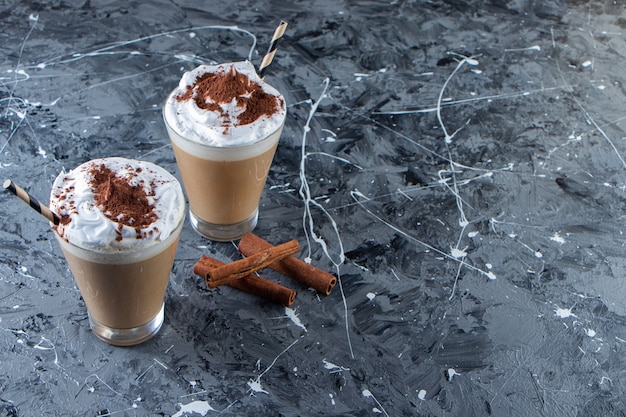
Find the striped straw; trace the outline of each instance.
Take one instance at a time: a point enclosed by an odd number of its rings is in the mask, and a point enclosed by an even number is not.
[[[46,206],[42,204],[36,199],[29,194],[29,193],[9,179],[6,179],[3,184],[3,188],[8,190],[30,206],[32,208],[48,219],[48,220],[56,225],[58,225],[60,221],[59,217],[54,213]]]
[[[265,71],[272,61],[276,52],[278,42],[285,32],[288,23],[282,20],[279,25],[276,29],[272,38],[269,46],[268,51],[264,57],[259,69],[258,73],[260,78],[263,79],[265,75]]]

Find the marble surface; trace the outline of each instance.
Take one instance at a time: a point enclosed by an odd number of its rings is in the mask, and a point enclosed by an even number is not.
[[[212,416],[625,416],[626,394],[626,168],[626,11],[620,1],[503,0],[251,2],[149,1],[4,1],[0,2],[0,177],[12,179],[45,202],[56,173],[96,157],[123,156],[154,162],[179,175],[161,116],[161,104],[182,73],[198,64],[248,59],[258,65],[281,18],[290,23],[266,79],[286,95],[289,115],[263,196],[257,234],[276,244],[296,237],[304,249],[299,256],[338,276],[339,285],[326,297],[269,271],[263,275],[297,290],[296,303],[288,309],[226,287],[210,291],[191,269],[202,253],[226,260],[238,257],[233,243],[210,243],[185,226],[166,295],[166,322],[157,337],[135,348],[115,348],[97,340],[89,329],[85,306],[47,223],[8,192],[0,194],[0,416]]]

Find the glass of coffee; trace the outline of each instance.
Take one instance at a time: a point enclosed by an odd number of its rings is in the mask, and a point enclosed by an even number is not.
[[[257,222],[259,204],[269,170],[285,122],[286,108],[283,96],[275,89],[260,79],[251,63],[244,61],[211,66],[202,65],[184,74],[178,86],[168,97],[163,108],[164,119],[190,205],[190,222],[197,232],[210,239],[220,241],[234,240],[255,228]]]
[[[162,168],[152,163],[121,158],[104,158],[89,161],[68,172],[59,173],[51,190],[50,207],[60,218],[60,223],[53,228],[79,290],[86,304],[91,328],[99,338],[113,345],[128,346],[140,343],[154,336],[162,326],[164,319],[164,299],[186,210],[182,189],[176,178]]]

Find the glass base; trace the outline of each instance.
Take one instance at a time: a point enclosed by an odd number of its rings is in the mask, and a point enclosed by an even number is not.
[[[189,212],[190,222],[195,231],[206,238],[217,241],[229,241],[241,238],[244,234],[253,230],[257,224],[258,218],[258,207],[252,215],[243,221],[238,223],[225,225],[221,224],[214,224],[206,222],[198,218],[190,209]]]
[[[133,328],[121,329],[112,328],[104,325],[98,322],[89,315],[89,320],[92,330],[97,337],[110,344],[118,346],[132,346],[143,342],[149,339],[158,333],[164,321],[164,303],[155,317],[146,323],[138,327]]]

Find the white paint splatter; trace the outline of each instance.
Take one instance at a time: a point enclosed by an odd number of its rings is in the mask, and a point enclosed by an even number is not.
[[[339,366],[326,360],[327,359],[323,359],[324,368],[329,370],[332,372],[330,373],[335,373],[344,371],[348,371],[351,369],[350,368]]]
[[[285,311],[288,318],[292,320],[293,323],[297,326],[301,328],[306,332],[308,331],[299,318],[296,314],[294,309],[287,307],[285,307]]]
[[[162,367],[167,370],[169,369],[166,365],[155,358],[153,358],[154,361]]]
[[[58,365],[59,363],[56,347],[52,342],[52,341],[42,336],[41,335],[41,339],[38,344],[34,346],[34,349],[42,350],[47,351],[49,350],[54,352],[55,355],[54,364]]]
[[[207,401],[199,401],[197,400],[190,403],[184,405],[179,403],[181,409],[175,414],[171,417],[182,417],[184,414],[189,413],[199,414],[204,416],[210,411],[215,411],[215,409],[211,407]]]
[[[447,375],[448,381],[452,381],[453,377],[456,376],[460,376],[461,374],[457,372],[456,371],[454,368],[448,368],[447,373]]]
[[[574,313],[573,315],[571,308],[562,308],[558,307],[553,311],[555,311],[555,315],[561,318],[577,317]]]
[[[568,137],[568,142],[578,142],[582,141],[582,134],[576,135],[575,132],[571,132],[573,133]]]
[[[377,72],[373,73],[354,73],[355,79],[356,81],[360,81],[364,78],[366,78],[374,75],[377,73],[386,73],[388,69],[386,68],[381,68],[383,69],[379,69]]]
[[[374,407],[372,410],[374,412],[388,416],[389,416],[380,403],[372,393],[367,389],[362,390],[362,395],[367,398],[372,398],[377,404],[379,408]]]
[[[523,48],[519,48],[505,49],[506,52],[513,52],[532,51],[541,51],[541,47],[538,45],[534,45],[529,47]]]
[[[298,339],[296,339],[286,348],[282,352],[276,356],[270,365],[254,380],[250,380],[247,384],[250,388],[253,393],[263,393],[270,394],[263,389],[261,383],[261,379],[274,365],[281,356],[290,349],[297,343],[298,343]],[[257,362],[257,369],[261,368],[260,367],[260,358]]]
[[[561,244],[563,244],[565,243],[565,239],[558,234],[558,232],[554,234],[550,239],[551,240]]]
[[[607,381],[611,383],[612,384],[613,382],[611,378],[604,376],[602,376],[600,381],[600,385],[604,384],[605,381]]]
[[[418,399],[424,401],[426,397],[427,391],[423,389],[420,389],[418,393]]]
[[[327,137],[326,135],[325,142],[331,143],[329,142],[335,142],[337,137],[337,134],[334,132],[330,130],[326,129],[321,129],[321,131],[329,134]]]
[[[11,108],[10,109],[18,118],[23,119],[26,117],[26,114],[15,109]]]
[[[458,248],[451,248],[451,256],[457,259],[466,257],[467,256],[467,252]]]
[[[270,394],[265,390],[263,389],[259,378],[255,380],[250,380],[247,384],[253,392],[257,393],[261,393]]]

